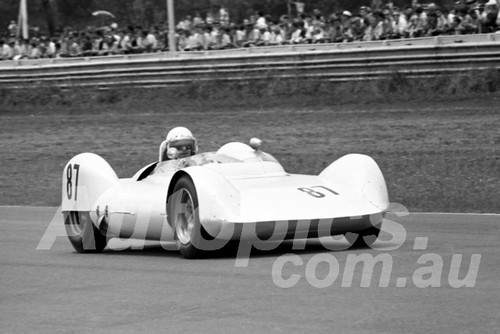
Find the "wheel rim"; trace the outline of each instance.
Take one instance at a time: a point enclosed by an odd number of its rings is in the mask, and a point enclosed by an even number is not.
[[[83,230],[82,229],[83,222],[80,221],[80,217],[78,213],[79,212],[70,212],[68,217],[68,221],[66,222],[66,226],[68,235],[73,236],[78,236],[82,235]]]
[[[176,222],[175,227],[178,240],[183,244],[189,244],[191,241],[195,224],[195,217],[193,200],[191,194],[184,188],[178,191],[181,192],[176,203],[176,211],[177,209]]]

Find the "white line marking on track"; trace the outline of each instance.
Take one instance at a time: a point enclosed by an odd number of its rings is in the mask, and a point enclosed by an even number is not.
[[[500,218],[500,214],[496,213],[456,213],[438,212],[410,212],[410,215],[414,215],[412,214],[419,215],[455,215],[462,216],[460,215],[467,216],[499,216]]]

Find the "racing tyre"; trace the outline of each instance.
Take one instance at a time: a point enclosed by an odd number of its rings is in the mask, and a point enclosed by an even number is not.
[[[102,252],[108,241],[105,235],[92,223],[89,212],[72,211],[70,212],[64,212],[64,222],[66,231],[69,239],[75,250],[81,253],[89,253]]]
[[[171,225],[175,232],[175,238],[182,256],[189,259],[196,258],[202,255],[203,251],[199,247],[203,241],[202,233],[204,237],[208,234],[201,225],[198,210],[198,199],[195,187],[191,179],[187,176],[183,176],[176,183],[169,201],[169,208],[168,215]]]
[[[349,233],[345,235],[348,240],[351,244],[351,248],[363,248],[370,247],[377,239],[380,233],[381,229],[381,223],[371,227],[358,233]]]

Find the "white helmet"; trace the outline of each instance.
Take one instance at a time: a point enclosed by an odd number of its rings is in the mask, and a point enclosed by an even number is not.
[[[170,148],[175,148],[179,151],[177,157],[180,158],[191,156],[197,153],[198,149],[198,144],[196,138],[192,134],[190,130],[184,127],[177,127],[170,130],[166,138],[167,150]]]

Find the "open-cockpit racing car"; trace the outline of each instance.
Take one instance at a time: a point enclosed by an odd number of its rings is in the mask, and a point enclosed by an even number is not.
[[[282,240],[296,237],[309,238],[356,233],[359,238],[378,236],[384,212],[390,207],[385,180],[378,166],[372,158],[359,154],[348,154],[333,162],[318,175],[288,174],[274,157],[260,150],[261,141],[253,137],[249,145],[238,142],[227,143],[214,152],[196,154],[188,157],[179,157],[175,148],[167,151],[161,148],[159,160],[139,170],[133,177],[120,179],[104,159],[92,153],[82,153],[71,159],[64,168],[62,182],[62,209],[66,230],[73,247],[80,252],[94,252],[103,250],[111,238],[134,239],[175,242],[182,255],[187,258],[197,257],[201,254],[220,249],[231,240],[249,241],[254,240]]]

